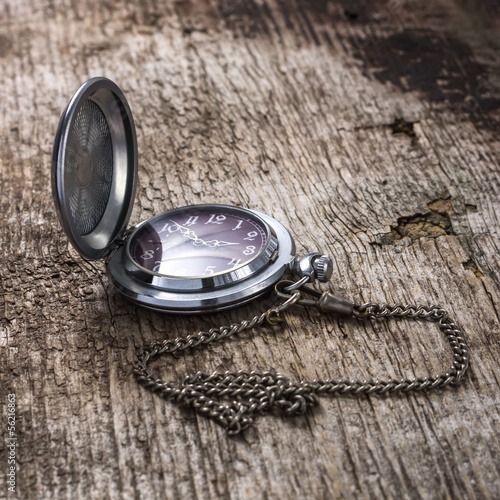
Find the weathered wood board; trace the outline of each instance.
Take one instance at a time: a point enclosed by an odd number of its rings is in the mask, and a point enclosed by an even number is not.
[[[4,0],[0,6],[0,416],[0,497],[15,498],[233,498],[500,498],[500,163],[500,11],[496,1],[460,0],[322,1],[318,0],[122,1]],[[251,207],[270,214],[291,229],[299,254],[320,249],[336,260],[330,289],[353,300],[442,304],[464,329],[472,354],[472,365],[461,386],[440,391],[394,397],[322,397],[321,406],[300,417],[263,416],[242,437],[232,438],[212,422],[160,399],[138,386],[131,373],[133,355],[143,344],[233,322],[259,314],[268,302],[264,299],[225,313],[188,317],[157,314],[130,304],[111,287],[102,262],[85,262],[68,244],[55,215],[50,188],[51,150],[60,113],[83,80],[101,74],[116,81],[126,93],[136,119],[140,156],[139,186],[131,224],[179,205],[218,202]],[[318,315],[315,311],[297,308],[287,316],[285,325],[157,363],[161,375],[173,382],[199,370],[272,369],[297,380],[319,377],[405,377],[440,373],[450,365],[451,354],[436,327],[403,322],[365,323]],[[16,492],[8,492],[8,394],[15,394]]]

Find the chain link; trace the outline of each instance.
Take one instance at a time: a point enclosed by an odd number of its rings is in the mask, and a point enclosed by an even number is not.
[[[434,389],[458,383],[467,369],[469,361],[469,353],[461,330],[448,316],[447,312],[438,306],[393,305],[370,303],[361,305],[353,304],[349,314],[359,319],[403,318],[435,322],[448,341],[453,351],[454,360],[450,370],[440,375],[421,378],[377,380],[337,380],[333,379],[306,381],[296,383],[279,374],[269,372],[243,371],[208,374],[201,372],[186,378],[179,388],[157,378],[147,369],[150,360],[163,354],[169,354],[228,339],[264,323],[275,325],[282,320],[282,313],[296,304],[311,305],[312,301],[303,299],[304,293],[318,295],[318,293],[301,285],[297,288],[290,285],[291,281],[284,281],[277,285],[278,295],[285,298],[281,304],[247,321],[199,332],[186,337],[150,344],[137,354],[133,367],[133,371],[139,383],[166,399],[170,399],[180,404],[190,406],[199,414],[211,419],[226,429],[229,434],[238,434],[249,427],[257,414],[271,410],[280,410],[286,415],[303,414],[308,408],[319,404],[318,396],[325,394],[382,394]]]

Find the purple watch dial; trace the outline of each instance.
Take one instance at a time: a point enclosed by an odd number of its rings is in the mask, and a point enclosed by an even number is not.
[[[259,217],[240,209],[214,205],[199,207],[189,207],[172,210],[147,221],[133,236],[130,242],[130,255],[139,266],[158,274],[170,277],[196,277],[227,273],[246,265],[256,258],[264,249],[270,237],[268,227]]]

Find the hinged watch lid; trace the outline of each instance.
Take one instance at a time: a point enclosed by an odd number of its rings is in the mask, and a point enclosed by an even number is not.
[[[52,162],[52,191],[59,219],[71,243],[82,256],[89,259],[100,259],[109,252],[115,239],[123,233],[128,222],[134,201],[137,175],[137,143],[134,122],[127,100],[116,84],[104,77],[96,77],[89,80],[82,85],[70,101],[61,118],[55,140]]]

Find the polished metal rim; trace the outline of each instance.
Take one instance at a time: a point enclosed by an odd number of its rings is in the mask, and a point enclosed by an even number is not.
[[[193,290],[186,290],[185,279],[178,279],[178,290],[161,288],[141,279],[141,275],[128,272],[127,268],[131,259],[126,250],[126,245],[121,245],[109,258],[107,264],[108,273],[115,287],[127,297],[142,306],[158,311],[190,314],[199,312],[221,310],[237,306],[253,299],[271,289],[282,277],[289,270],[289,266],[295,255],[295,247],[292,237],[283,225],[271,217],[256,211],[245,209],[262,219],[269,225],[275,236],[278,248],[266,264],[246,278],[223,287],[216,287],[208,281],[202,284],[202,289]]]

